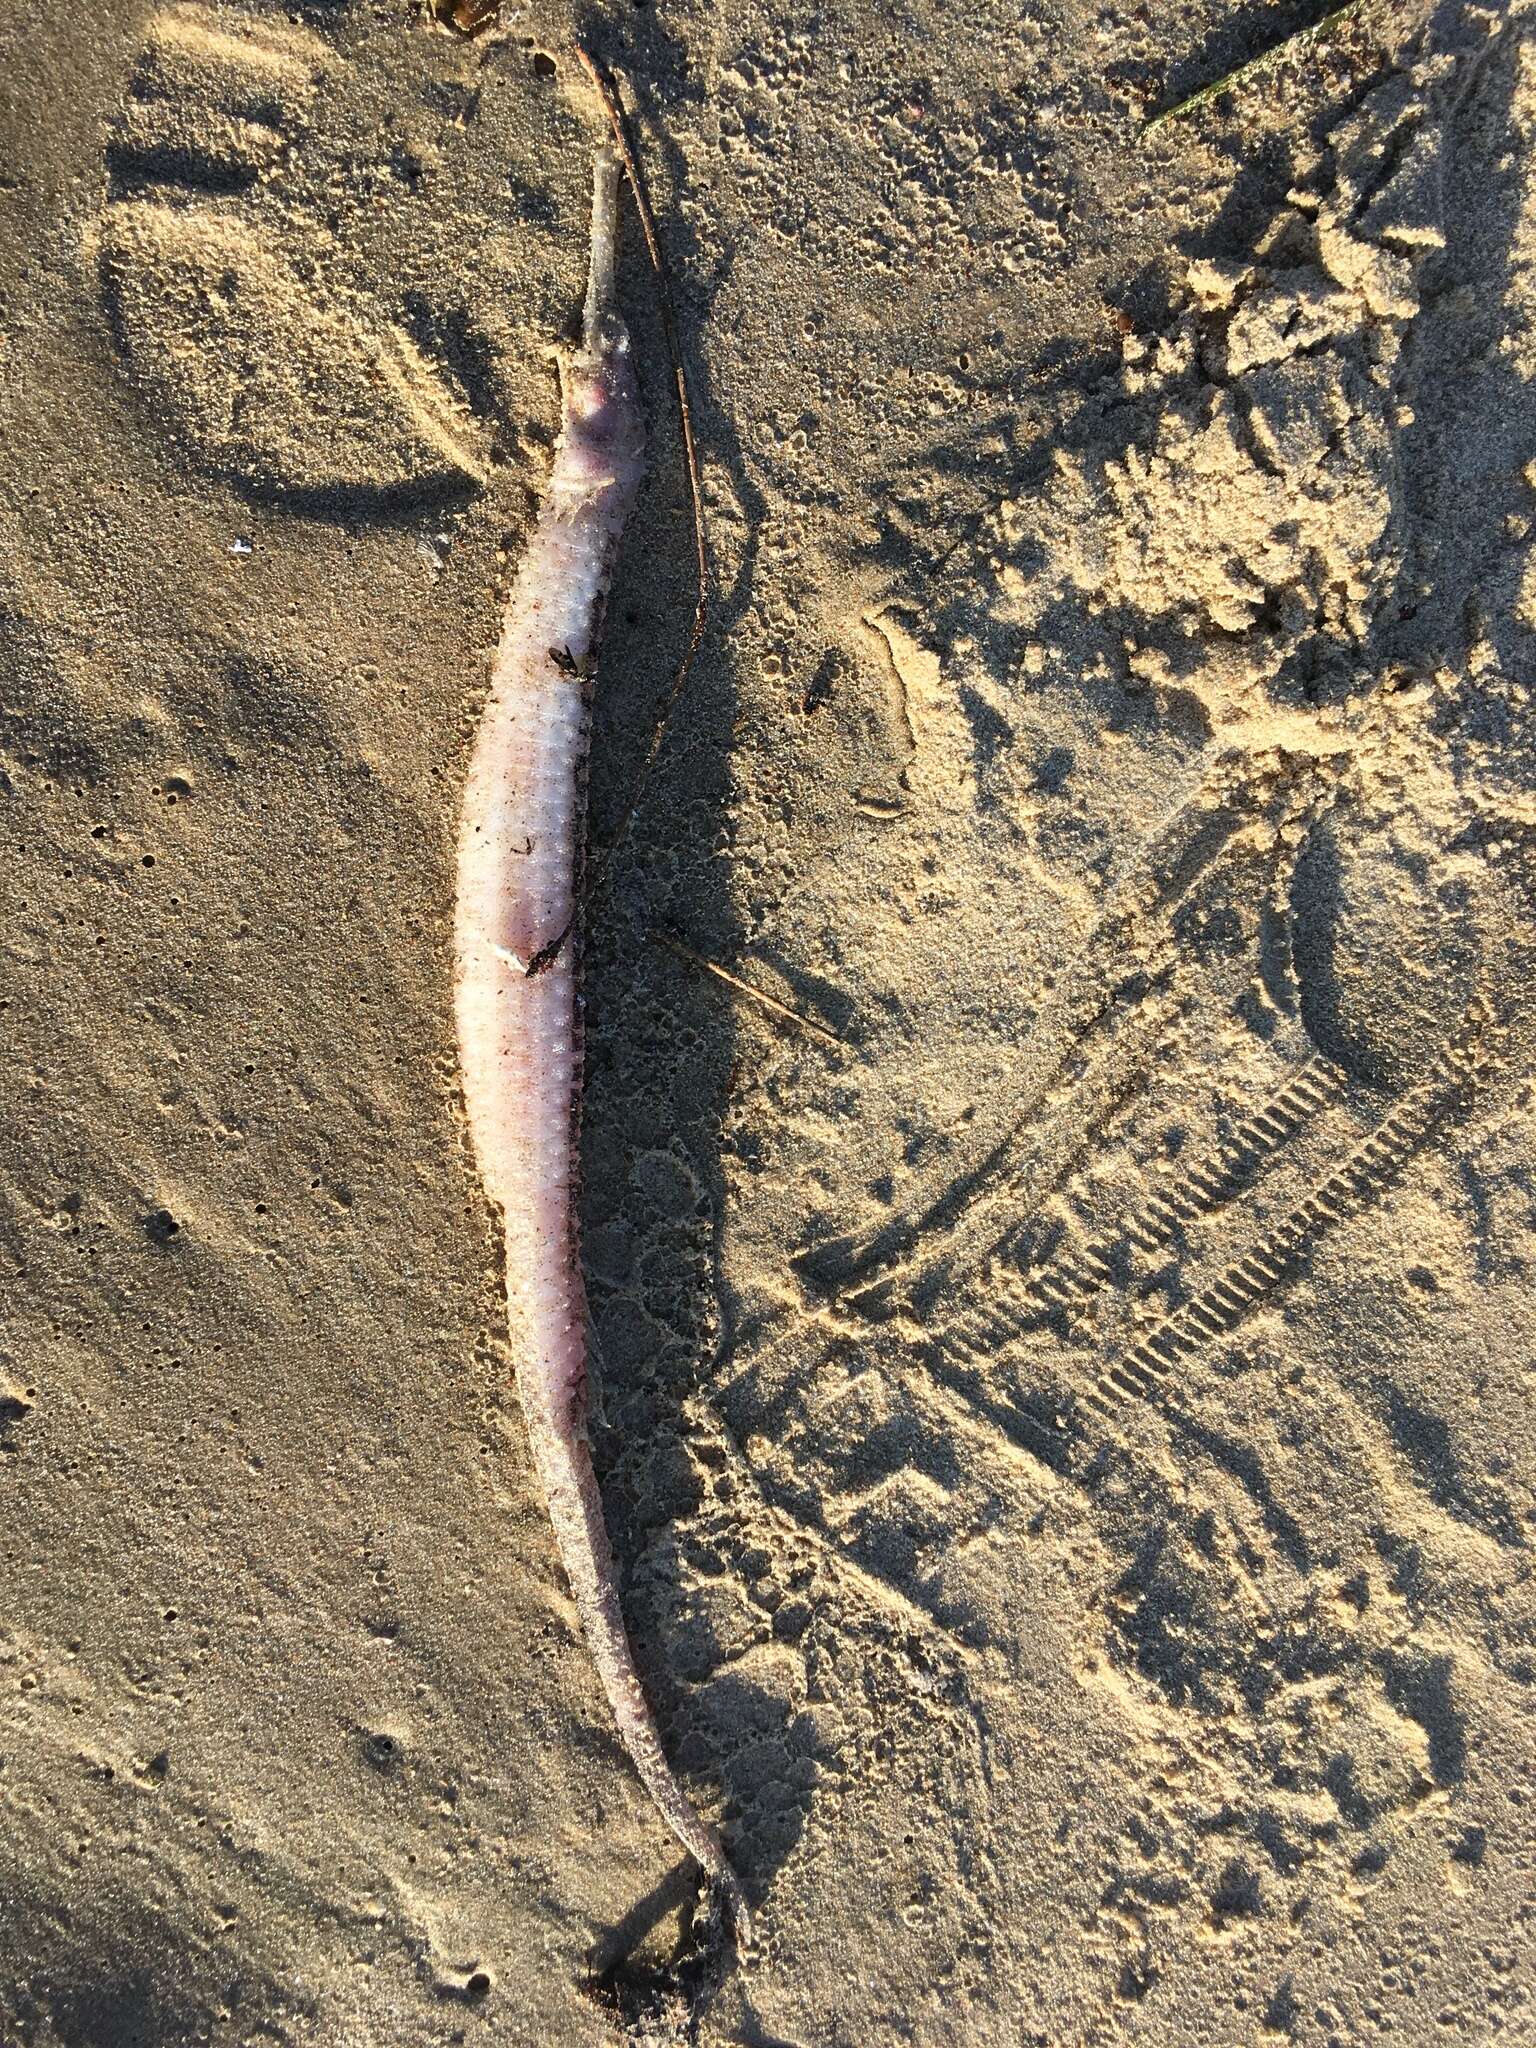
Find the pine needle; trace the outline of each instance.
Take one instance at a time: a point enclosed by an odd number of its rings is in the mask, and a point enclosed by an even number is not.
[[[741,997],[799,1029],[817,1037],[830,1045],[841,1048],[844,1042],[835,1032],[715,962],[700,954],[670,933],[658,930],[651,934],[653,941],[694,967],[717,980]]]

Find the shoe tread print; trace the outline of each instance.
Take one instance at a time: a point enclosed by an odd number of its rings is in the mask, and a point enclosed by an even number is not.
[[[378,314],[346,303],[336,282],[302,273],[288,253],[283,188],[285,167],[305,141],[339,57],[313,32],[289,23],[193,5],[175,5],[151,17],[106,149],[104,207],[94,235],[101,293],[124,373],[158,429],[177,441],[196,466],[256,495],[325,508],[328,497],[354,508],[440,499],[485,480],[474,428],[407,336]]]

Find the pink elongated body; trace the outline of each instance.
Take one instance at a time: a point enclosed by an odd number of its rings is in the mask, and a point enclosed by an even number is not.
[[[669,1765],[628,1642],[587,1434],[587,1317],[578,1228],[578,1147],[583,1053],[580,1005],[580,892],[593,661],[620,537],[644,470],[643,424],[627,333],[612,304],[617,162],[604,150],[595,166],[591,273],[581,343],[563,362],[564,420],[545,499],[513,589],[470,767],[460,826],[455,930],[457,1027],[464,1094],[482,1183],[504,1222],[507,1302],[519,1393],[538,1476],[583,1628],[624,1742],[661,1815],[742,1916],[741,1892],[714,1832],[700,1818]]]

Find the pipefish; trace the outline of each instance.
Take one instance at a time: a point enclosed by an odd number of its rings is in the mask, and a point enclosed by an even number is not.
[[[659,1813],[719,1890],[741,1934],[749,1925],[742,1889],[716,1834],[699,1815],[669,1763],[628,1640],[587,1429],[588,1326],[577,1213],[583,1033],[579,995],[586,794],[595,658],[619,544],[644,470],[644,423],[628,333],[615,301],[615,236],[620,166],[606,145],[595,158],[589,278],[578,345],[561,355],[563,422],[545,498],[515,579],[471,760],[458,838],[455,1005],[461,1073],[473,1144],[486,1194],[502,1216],[506,1293],[517,1385],[537,1474],[588,1645],[625,1745]]]

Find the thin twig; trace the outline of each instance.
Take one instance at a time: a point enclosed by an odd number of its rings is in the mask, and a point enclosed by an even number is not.
[[[671,934],[658,930],[651,933],[652,940],[696,968],[718,980],[745,998],[782,1019],[840,1049],[845,1043],[835,1032],[695,951]]]
[[[1288,57],[1301,55],[1361,11],[1367,0],[1348,0],[1348,4],[1339,7],[1311,26],[1300,30],[1150,119],[1140,131],[1139,140],[1144,140],[1165,125],[1184,117],[1223,94],[1249,82]]]
[[[611,77],[579,43],[574,49],[597,89],[625,167],[657,283],[658,304],[676,390],[693,525],[697,583],[696,602],[688,641],[661,706],[650,740],[615,829],[606,846],[597,854],[585,894],[590,895],[626,836],[705,633],[710,585],[710,563],[706,544],[701,481],[689,385],[678,340],[668,276],[647,195],[621,103]]]

